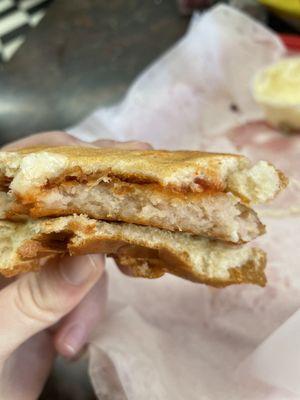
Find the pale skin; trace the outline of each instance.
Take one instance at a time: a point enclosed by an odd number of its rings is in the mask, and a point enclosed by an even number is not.
[[[0,278],[0,388],[1,398],[8,400],[32,400],[38,398],[47,379],[55,358],[59,354],[68,358],[76,357],[82,350],[95,326],[99,324],[104,315],[105,309],[107,286],[107,277],[105,271],[104,256],[100,254],[95,254],[77,257],[67,257],[46,266],[41,271],[24,274],[16,279],[10,279]],[[117,147],[127,149],[148,149],[150,145],[139,142],[116,142],[108,140],[100,140],[90,144],[84,143],[73,137],[63,132],[50,132],[33,135],[8,145],[6,149],[43,145],[51,146],[66,145],[90,145],[104,147]]]

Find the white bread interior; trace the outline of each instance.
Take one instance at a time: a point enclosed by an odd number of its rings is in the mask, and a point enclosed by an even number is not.
[[[100,182],[93,184],[75,184],[71,182],[46,189],[36,194],[34,202],[19,209],[19,213],[27,213],[33,218],[78,214],[82,213],[96,219],[127,222],[131,223],[157,227],[173,231],[181,231],[236,243],[247,242],[264,233],[264,227],[253,210],[242,204],[239,198],[228,193],[194,194],[189,192],[184,195],[163,191],[148,185],[130,184],[119,182]],[[11,215],[16,216],[16,209],[10,195],[2,193],[0,197],[1,217],[5,218]]]

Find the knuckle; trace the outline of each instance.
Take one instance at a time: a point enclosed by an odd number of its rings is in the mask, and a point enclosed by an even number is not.
[[[31,140],[35,140],[41,144],[57,145],[68,144],[75,144],[80,141],[79,140],[65,131],[47,131],[49,132],[45,132],[30,136]]]
[[[133,142],[132,142],[134,146],[137,146],[135,147],[142,150],[146,150],[153,149],[153,148],[149,143],[143,142],[135,141]]]
[[[122,143],[122,147],[124,147],[128,149],[137,150],[148,150],[152,148],[151,145],[145,142],[137,141],[127,141]]]
[[[71,142],[75,142],[80,141],[77,138],[66,132],[63,132],[61,133],[65,139]]]
[[[25,320],[38,321],[44,324],[51,324],[55,322],[59,319],[61,312],[59,305],[56,301],[52,301],[54,296],[50,296],[46,286],[41,285],[35,275],[36,274],[32,274],[25,279],[20,279],[17,283],[17,288],[15,298],[14,297],[15,306],[21,315],[23,316]]]
[[[78,141],[78,139],[68,133],[64,131],[54,131],[50,133],[53,139],[54,138],[58,141],[62,141],[68,143],[77,143]]]

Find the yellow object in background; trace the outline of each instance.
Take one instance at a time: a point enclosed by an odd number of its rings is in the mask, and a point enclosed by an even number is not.
[[[283,14],[283,15],[292,17],[296,17],[300,18],[300,0],[259,0],[260,2],[261,3],[270,8],[279,14]]]
[[[282,60],[260,71],[255,77],[253,85],[253,95],[257,103],[261,105],[265,113],[266,119],[273,125],[280,128],[296,129],[300,130],[300,57],[290,57]]]

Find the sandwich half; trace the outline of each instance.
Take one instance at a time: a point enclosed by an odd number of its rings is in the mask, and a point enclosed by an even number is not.
[[[73,255],[102,252],[112,256],[119,265],[130,269],[133,275],[149,278],[156,278],[168,272],[195,282],[205,283],[217,287],[223,287],[231,284],[250,283],[264,286],[266,281],[264,271],[266,260],[265,254],[262,250],[244,245],[235,245],[222,242],[181,232],[173,232],[157,228],[117,222],[98,221],[82,215],[77,215],[65,217],[40,219],[23,222],[0,221],[0,273],[5,276],[13,276],[20,273],[36,269],[43,265],[49,259],[67,254]]]
[[[175,232],[184,232],[234,243],[248,242],[263,233],[265,229],[251,205],[266,202],[274,198],[286,185],[287,181],[283,174],[270,164],[262,161],[254,165],[245,157],[236,155],[207,153],[186,151],[136,151],[89,147],[83,148],[69,146],[52,148],[40,147],[14,151],[0,152],[0,218],[14,220],[28,217],[33,218],[66,216],[76,214],[84,214],[97,220],[116,221],[154,227]]]

